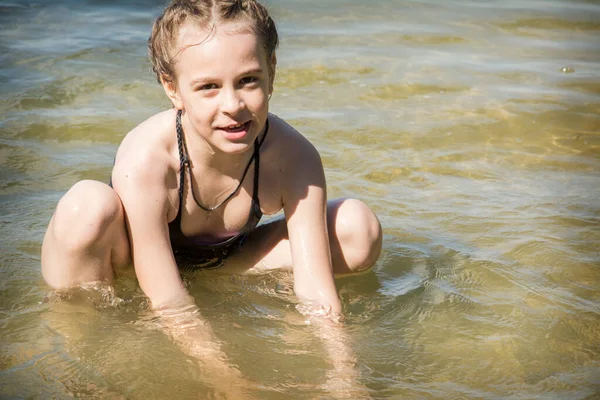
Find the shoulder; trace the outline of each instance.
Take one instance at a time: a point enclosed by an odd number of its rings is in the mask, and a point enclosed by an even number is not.
[[[310,163],[320,160],[318,152],[315,146],[299,131],[277,115],[269,114],[270,127],[269,128],[271,137],[264,143],[271,147],[272,156],[278,160],[278,165],[284,166],[295,165],[300,162],[301,164]]]
[[[141,123],[129,132],[125,137],[118,148],[115,160],[115,170],[126,169],[142,166],[147,167],[163,158],[167,158],[172,155],[174,145],[176,148],[175,114],[175,110],[168,110],[154,115]]]
[[[115,189],[120,195],[124,192],[133,189],[153,190],[166,192],[179,168],[175,124],[175,110],[167,110],[151,117],[141,123],[128,133],[120,145],[116,155],[112,176]]]
[[[170,142],[176,139],[169,137],[175,135],[175,110],[166,110],[150,117],[128,132],[121,143],[117,152],[117,162],[122,157],[147,148],[162,148]]]
[[[269,115],[271,138],[264,141],[267,146],[265,153],[267,154],[266,161],[271,166],[273,173],[277,175],[278,186],[283,196],[291,191],[304,190],[305,186],[313,184],[324,185],[324,174],[320,156],[315,146],[300,132],[285,121],[274,114]]]

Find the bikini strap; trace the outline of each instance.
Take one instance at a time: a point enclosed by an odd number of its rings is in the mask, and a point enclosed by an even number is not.
[[[183,201],[185,178],[185,168],[186,164],[189,164],[189,159],[187,154],[187,150],[182,133],[183,131],[181,121],[182,110],[178,110],[176,120],[176,126],[178,149],[179,157],[180,161],[179,182],[179,207],[177,215],[176,220],[180,218],[181,210],[183,205]]]
[[[260,148],[264,142],[268,133],[269,125],[269,121],[267,117],[265,128],[265,132],[263,137],[261,141],[256,140],[254,148],[254,159],[255,167],[254,174],[253,197],[253,202],[258,205],[258,209],[260,210],[260,205],[258,196],[259,178],[260,154]]]

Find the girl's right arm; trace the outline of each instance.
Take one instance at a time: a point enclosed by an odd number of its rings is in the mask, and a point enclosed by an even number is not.
[[[123,204],[131,249],[132,259],[140,287],[149,299],[166,334],[188,355],[197,360],[208,381],[217,389],[225,391],[224,395],[229,398],[246,398],[242,390],[249,386],[237,369],[228,363],[209,325],[201,316],[193,299],[187,292],[181,278],[171,249],[168,226],[168,211],[171,206],[167,185],[168,161],[161,162],[161,155],[142,149],[122,164],[116,163],[112,173],[113,185]]]
[[[140,287],[150,300],[153,308],[169,307],[170,304],[178,305],[189,300],[178,270],[171,248],[168,228],[169,194],[167,189],[168,167],[166,156],[152,149],[143,148],[134,153],[129,151],[128,158],[118,157],[114,167],[112,179],[113,185],[123,204],[126,224],[130,242],[132,259]]]

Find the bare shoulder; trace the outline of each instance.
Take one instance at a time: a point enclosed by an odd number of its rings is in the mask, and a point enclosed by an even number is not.
[[[310,164],[319,158],[318,152],[314,145],[302,134],[295,128],[281,118],[273,114],[269,114],[269,120],[271,124],[270,129],[273,137],[272,144],[272,155],[278,162],[281,167],[299,162]]]
[[[269,114],[269,132],[261,152],[261,206],[267,215],[281,209],[286,200],[293,193],[305,193],[308,186],[312,185],[325,186],[322,163],[318,151],[310,141],[296,129],[281,118],[273,114]]]
[[[167,110],[152,116],[138,125],[127,134],[121,143],[117,152],[115,163],[123,164],[127,164],[127,160],[133,160],[137,161],[143,155],[154,152],[160,153],[170,147],[171,142],[174,142],[174,138],[170,137],[175,132],[174,128],[175,114],[174,110]]]
[[[123,195],[125,191],[144,189],[146,195],[150,190],[165,199],[170,196],[169,187],[176,186],[176,172],[179,168],[175,127],[175,110],[167,110],[152,116],[138,125],[126,135],[118,149],[112,174],[112,179],[115,189],[119,195]]]

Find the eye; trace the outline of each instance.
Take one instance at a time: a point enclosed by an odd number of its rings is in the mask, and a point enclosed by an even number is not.
[[[209,84],[205,84],[198,87],[197,88],[196,90],[201,91],[207,91],[215,89],[217,89],[217,85],[213,83],[207,83]]]
[[[241,79],[240,82],[243,85],[248,85],[256,83],[259,80],[258,77],[252,76],[248,76]]]

